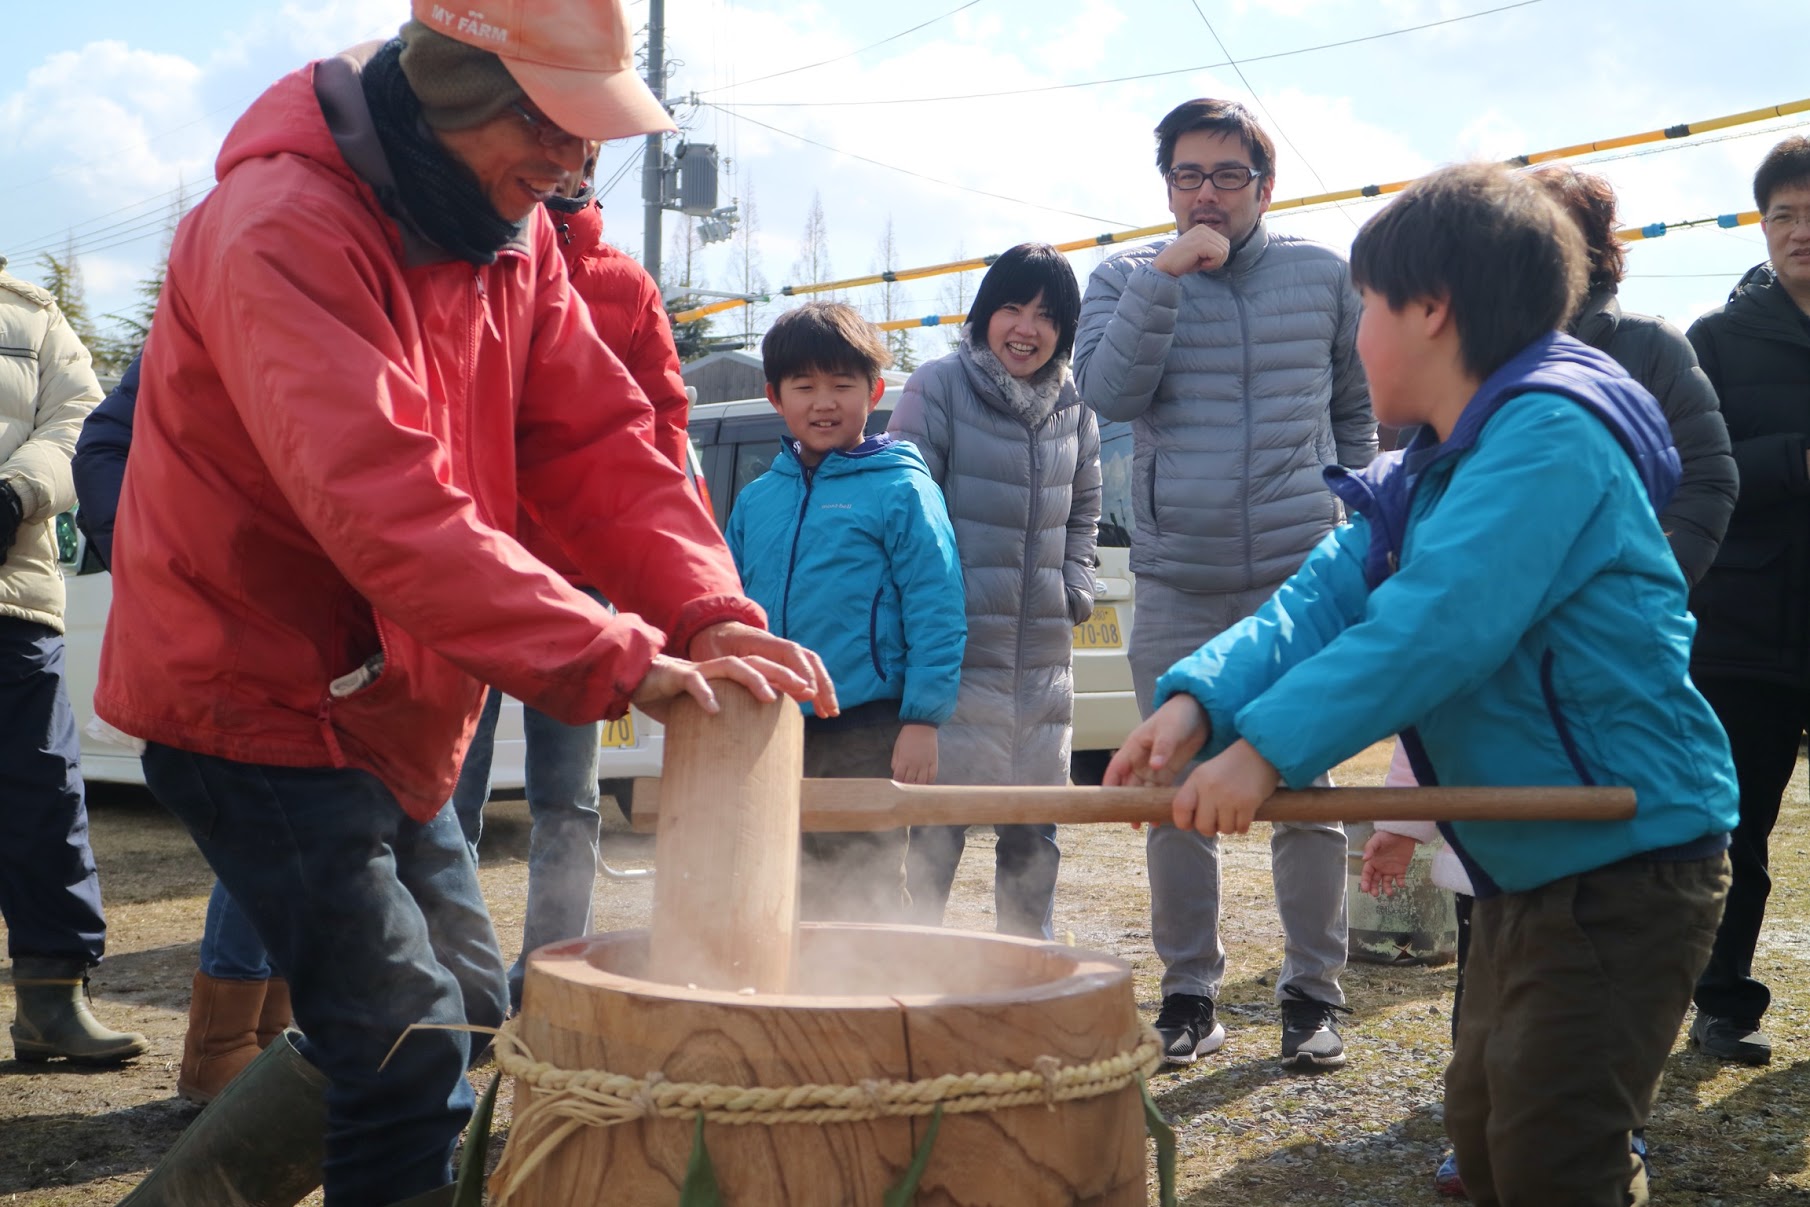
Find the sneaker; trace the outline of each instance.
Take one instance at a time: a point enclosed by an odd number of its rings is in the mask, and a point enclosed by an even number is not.
[[[1720,1059],[1751,1065],[1765,1065],[1770,1063],[1772,1046],[1769,1038],[1761,1031],[1758,1019],[1736,1019],[1708,1014],[1698,1010],[1692,1022],[1689,1033],[1690,1043],[1704,1052]]]
[[[1163,1060],[1176,1066],[1192,1064],[1201,1056],[1218,1050],[1225,1042],[1225,1028],[1216,1021],[1214,999],[1205,996],[1181,993],[1166,994],[1154,1026],[1163,1044]]]
[[[1468,1194],[1458,1170],[1455,1151],[1447,1151],[1435,1174],[1435,1189],[1438,1194],[1448,1197],[1468,1199]]]
[[[1283,1020],[1281,1052],[1284,1063],[1299,1068],[1337,1068],[1345,1062],[1343,1044],[1335,1025],[1337,1014],[1351,1014],[1350,1008],[1318,1000],[1291,984],[1285,990],[1289,997],[1280,1003]]]

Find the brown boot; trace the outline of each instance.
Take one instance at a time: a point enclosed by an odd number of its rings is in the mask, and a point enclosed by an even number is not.
[[[177,1084],[179,1097],[203,1105],[213,1100],[260,1053],[257,1030],[266,992],[266,981],[220,980],[197,971],[193,980],[188,1029]]]
[[[289,988],[286,980],[278,975],[267,979],[262,1009],[257,1024],[257,1044],[260,1049],[266,1048],[277,1036],[294,1024]]]

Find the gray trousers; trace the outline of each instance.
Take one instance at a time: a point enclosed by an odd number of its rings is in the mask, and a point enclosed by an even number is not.
[[[1344,1004],[1338,978],[1347,960],[1347,842],[1338,823],[1277,823],[1271,837],[1272,871],[1277,905],[1285,936],[1285,957],[1274,995],[1281,1001],[1290,985],[1321,1001]],[[1218,839],[1165,824],[1148,829],[1147,860],[1151,897],[1153,946],[1165,965],[1162,993],[1185,993],[1218,998],[1225,971],[1225,952],[1219,936],[1220,858]],[[1179,660],[1254,611],[1273,594],[1274,586],[1233,594],[1200,594],[1182,591],[1152,579],[1139,578],[1128,654],[1140,713],[1150,715],[1157,679]]]

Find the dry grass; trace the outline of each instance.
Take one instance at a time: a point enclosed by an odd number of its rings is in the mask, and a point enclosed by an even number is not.
[[[1221,1008],[1231,1036],[1223,1051],[1180,1073],[1158,1075],[1151,1091],[1177,1124],[1183,1202],[1248,1206],[1436,1203],[1430,1176],[1441,1147],[1440,1080],[1447,1049],[1452,970],[1353,965],[1344,981],[1356,1013],[1344,1029],[1351,1060],[1340,1072],[1308,1077],[1284,1074],[1275,1063],[1280,1030],[1272,1001],[1282,942],[1270,895],[1266,836],[1257,834],[1227,843],[1223,926],[1230,962]],[[173,1098],[175,1073],[209,876],[183,832],[142,797],[110,795],[94,807],[94,835],[110,912],[109,958],[95,982],[97,1008],[108,1022],[151,1034],[153,1056],[128,1070],[102,1073],[42,1072],[0,1061],[0,1204],[65,1205],[116,1203],[194,1114]],[[1686,1207],[1810,1204],[1810,1158],[1804,1146],[1810,1111],[1810,1025],[1810,825],[1801,763],[1772,846],[1775,883],[1759,964],[1776,997],[1767,1024],[1778,1047],[1777,1063],[1766,1069],[1728,1068],[1681,1048],[1673,1057],[1653,1128],[1656,1203]],[[1056,925],[1080,946],[1111,952],[1133,964],[1140,1005],[1154,1012],[1160,969],[1150,949],[1142,838],[1121,826],[1066,829]],[[521,803],[502,803],[488,817],[481,875],[508,956],[519,943],[529,821]],[[975,830],[957,883],[950,924],[985,929],[991,926],[991,834]],[[647,884],[604,882],[598,888],[598,926],[606,930],[645,925],[652,895]],[[630,865],[652,855],[645,839],[612,833],[607,844],[610,861]],[[1384,759],[1373,750],[1337,773],[1343,783],[1380,782]],[[11,986],[0,984],[0,1014],[11,1014]]]

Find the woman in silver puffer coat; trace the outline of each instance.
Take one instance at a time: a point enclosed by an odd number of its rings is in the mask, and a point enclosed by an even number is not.
[[[916,370],[889,422],[891,433],[915,443],[945,495],[963,567],[969,630],[957,711],[939,733],[939,783],[1058,785],[1067,782],[1072,735],[1072,629],[1092,612],[1094,555],[1101,495],[1098,422],[1078,394],[1068,366],[1081,306],[1077,280],[1065,258],[1048,244],[1022,244],[1001,255],[981,282],[958,350]],[[997,825],[995,899],[999,931],[1050,939],[1059,855],[1054,825]],[[908,859],[908,881],[916,921],[940,925],[967,827],[914,827]]]

